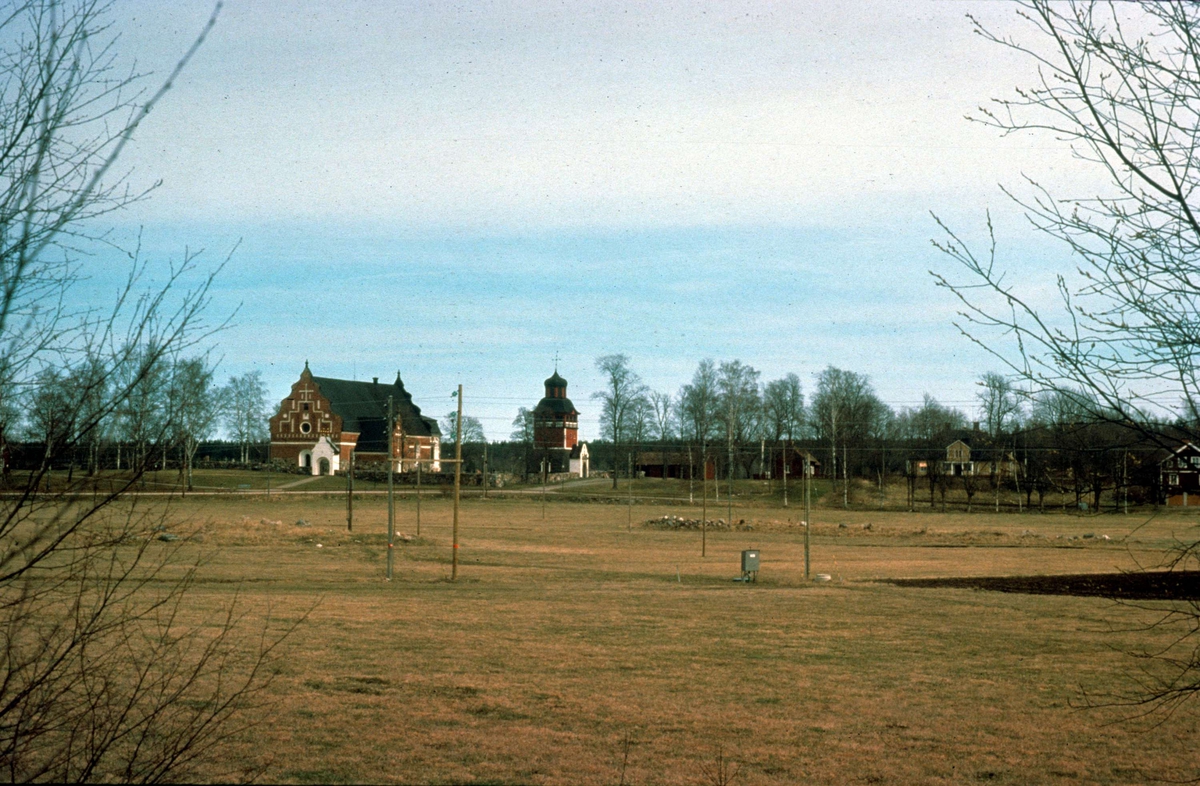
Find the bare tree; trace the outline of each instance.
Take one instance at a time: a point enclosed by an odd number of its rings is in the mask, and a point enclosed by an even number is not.
[[[647,399],[652,411],[654,431],[654,435],[658,442],[664,445],[674,438],[676,432],[677,414],[675,402],[670,394],[656,391],[649,391]]]
[[[464,443],[483,443],[486,439],[481,422],[477,417],[464,415],[462,425],[462,438]],[[441,428],[448,435],[457,433],[457,411],[452,411],[443,416]],[[450,449],[454,446],[454,437],[448,437]]]
[[[933,443],[944,442],[938,446],[943,449],[948,442],[948,437],[952,432],[966,428],[967,422],[966,416],[959,410],[943,406],[931,394],[925,393],[921,407],[916,409],[906,409],[899,414],[899,431],[906,439]]]
[[[168,416],[174,425],[173,442],[178,445],[181,457],[179,468],[185,490],[190,491],[193,487],[192,473],[195,454],[201,441],[211,436],[224,413],[224,391],[215,387],[213,383],[214,372],[205,357],[176,359],[172,366],[169,386],[167,392]]]
[[[630,422],[631,409],[644,397],[645,389],[640,377],[629,366],[629,358],[623,354],[613,354],[598,357],[595,362],[596,367],[605,377],[605,388],[592,394],[592,399],[602,402],[601,423],[601,436],[612,441],[614,451],[613,489],[617,488],[620,451],[628,440],[626,429]]]
[[[463,414],[461,436],[462,434],[464,468],[470,466],[473,472],[477,468],[486,439],[482,423],[478,418]],[[458,414],[456,410],[447,413],[441,420],[441,431],[447,435],[443,448],[453,455],[455,447]]]
[[[680,436],[688,445],[689,477],[689,501],[694,501],[694,484],[697,462],[700,468],[702,483],[707,484],[708,448],[716,421],[717,392],[716,385],[717,375],[714,360],[704,359],[699,363],[690,383],[680,388],[676,409],[679,416]]]
[[[28,435],[32,440],[43,444],[43,464],[49,468],[51,462],[70,441],[75,429],[75,414],[65,376],[56,369],[49,367],[38,374],[33,383],[28,412]]]
[[[267,390],[260,371],[255,370],[229,379],[224,392],[225,412],[225,424],[228,431],[239,443],[241,450],[240,460],[243,465],[249,464],[250,445],[267,437]]]
[[[990,219],[990,247],[979,253],[943,224],[945,239],[936,243],[966,276],[938,275],[938,283],[955,294],[962,305],[961,329],[971,339],[995,355],[1034,392],[1049,391],[1083,408],[1094,419],[1104,419],[1167,443],[1156,423],[1171,417],[1170,404],[1181,401],[1182,432],[1194,437],[1200,411],[1200,282],[1194,272],[1200,248],[1200,145],[1200,6],[1186,2],[1109,3],[1031,0],[1014,5],[1028,25],[1025,38],[996,35],[977,21],[976,30],[984,39],[1027,57],[1037,67],[1033,85],[981,109],[976,119],[1006,134],[1032,132],[1066,143],[1072,156],[1104,179],[1106,185],[1083,194],[1056,195],[1028,176],[1024,192],[1006,191],[1027,214],[1034,230],[1058,242],[1071,254],[1077,275],[1058,275],[1059,311],[1045,311],[1014,279],[1005,277]],[[1168,620],[1184,627],[1175,647],[1152,662],[1174,669],[1171,679],[1145,684],[1132,700],[1170,708],[1200,691],[1200,659],[1194,646],[1199,616],[1191,605]],[[1173,565],[1195,564],[1197,549],[1188,544],[1177,555]]]
[[[817,391],[813,401],[813,419],[820,437],[830,445],[830,478],[837,479],[837,468],[841,468],[843,479],[843,505],[848,507],[849,471],[848,463],[849,445],[853,441],[860,444],[873,425],[875,408],[879,404],[867,376],[829,366],[818,375]]]
[[[694,445],[699,445],[704,451],[713,437],[716,421],[716,413],[718,402],[716,363],[710,359],[704,359],[699,363],[691,381],[680,390],[677,408],[679,413],[682,436]]]
[[[198,274],[193,254],[169,270],[156,288],[142,285],[146,264],[132,251],[129,279],[111,304],[73,307],[72,285],[81,272],[76,249],[89,244],[96,220],[143,197],[111,170],[134,131],[169,87],[215,21],[215,14],[188,54],[156,92],[145,96],[120,63],[103,2],[35,0],[0,7],[0,390],[30,389],[39,409],[48,457],[0,499],[0,767],[9,780],[160,782],[185,779],[243,726],[236,719],[271,678],[267,666],[277,640],[266,634],[249,644],[240,637],[237,613],[202,628],[189,628],[183,614],[191,573],[174,547],[151,537],[165,518],[128,496],[146,465],[141,463],[103,494],[85,495],[80,480],[58,479],[49,493],[50,456],[80,450],[147,379],[150,372],[210,338],[217,327],[203,318],[212,276]],[[149,443],[171,445],[176,425],[168,416],[140,435]]]
[[[791,440],[798,438],[805,421],[805,404],[800,378],[792,372],[781,379],[773,380],[765,385],[762,398],[766,435],[777,443],[784,439]]]
[[[759,390],[760,372],[737,360],[721,363],[718,368],[717,387],[718,398],[716,416],[724,432],[730,464],[728,470],[730,479],[734,477],[735,458],[748,442],[757,442],[762,408]],[[747,463],[746,474],[749,474],[749,462],[753,461],[754,453],[745,453]]]
[[[535,419],[532,410],[525,407],[520,407],[517,415],[512,422],[513,429],[510,435],[510,440],[520,443],[522,447],[522,475],[528,475],[534,435],[534,429]]]
[[[118,440],[117,469],[121,469],[121,446],[127,442],[131,452],[127,459],[128,467],[134,474],[143,475],[155,458],[151,450],[156,447],[159,453],[165,454],[165,447],[162,442],[167,411],[166,398],[169,380],[168,361],[162,349],[152,344],[126,346],[122,351],[123,361],[117,365],[112,375],[116,386],[126,394],[116,405],[115,412],[117,423],[115,432]]]
[[[978,383],[980,390],[977,394],[983,426],[988,435],[994,439],[999,439],[1015,423],[1020,411],[1020,400],[1010,380],[1003,375],[993,372],[989,372],[980,377]]]
[[[642,446],[656,435],[656,418],[653,404],[645,388],[639,395],[633,397],[627,410],[623,431],[630,445],[635,446]]]

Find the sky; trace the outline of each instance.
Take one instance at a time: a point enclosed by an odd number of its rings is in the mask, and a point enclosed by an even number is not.
[[[1020,187],[1023,172],[1067,195],[1090,189],[1089,174],[1052,138],[998,133],[964,118],[978,106],[1034,80],[1033,64],[974,35],[967,13],[1000,31],[1024,31],[1008,2],[542,2],[259,2],[228,0],[205,44],[137,134],[121,163],[133,185],[159,184],[153,196],[114,218],[114,237],[163,267],[198,249],[206,266],[230,258],[215,282],[212,310],[235,316],[213,345],[221,378],[260,369],[276,404],[307,362],[317,376],[391,380],[398,370],[423,412],[439,417],[453,408],[452,390],[463,383],[466,412],[481,418],[489,439],[507,438],[518,406],[534,407],[557,360],[587,438],[599,437],[596,357],[623,352],[650,388],[675,393],[703,358],[742,361],[761,371],[763,382],[796,372],[810,396],[818,373],[829,364],[867,374],[880,398],[897,408],[918,405],[925,393],[971,413],[979,376],[1000,363],[958,333],[955,297],[935,286],[930,270],[956,275],[952,263],[933,248],[935,213],[966,237],[980,240],[989,210],[996,223],[1002,256],[1033,302],[1052,302],[1054,277],[1070,260],[1037,239],[998,185]],[[207,2],[118,0],[111,13],[120,51],[155,85],[188,47],[213,10]],[[120,259],[102,252],[90,261],[89,298],[113,284]]]

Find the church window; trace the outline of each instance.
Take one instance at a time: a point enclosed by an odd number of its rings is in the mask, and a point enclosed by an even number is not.
[[[311,406],[307,403],[303,403],[302,406],[303,411],[308,412]]]
[[[300,429],[301,433],[308,434],[311,430],[311,424],[307,422],[302,422],[300,425]]]

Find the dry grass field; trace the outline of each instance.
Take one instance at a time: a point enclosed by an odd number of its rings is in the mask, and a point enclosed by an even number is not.
[[[236,597],[250,627],[268,612],[278,625],[309,615],[291,637],[264,709],[227,767],[265,765],[264,780],[292,782],[707,784],[880,783],[1133,783],[1198,774],[1196,715],[1179,714],[1162,726],[1118,722],[1111,711],[1079,709],[1084,693],[1119,688],[1135,665],[1123,651],[1161,635],[1114,630],[1140,619],[1139,613],[1104,599],[901,587],[877,581],[885,578],[1102,572],[1155,563],[1174,539],[1200,536],[1200,519],[1180,513],[1084,516],[815,511],[812,570],[834,576],[827,584],[805,582],[799,512],[763,506],[734,509],[754,530],[710,533],[704,559],[698,532],[650,529],[640,522],[670,513],[698,517],[698,507],[640,504],[629,530],[625,505],[551,500],[543,512],[537,496],[466,500],[462,510],[459,580],[450,583],[450,502],[439,497],[423,501],[420,537],[398,544],[395,580],[385,583],[386,511],[382,496],[358,499],[354,532],[346,532],[345,498],[319,495],[261,496],[193,496],[172,506],[173,532],[200,534],[184,550],[204,559],[190,605],[196,620],[210,619]],[[737,584],[740,549],[760,548],[764,565],[757,585]],[[397,531],[416,536],[414,503],[410,498],[397,505]]]

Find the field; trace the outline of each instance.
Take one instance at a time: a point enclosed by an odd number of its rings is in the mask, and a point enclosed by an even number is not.
[[[355,502],[355,530],[347,533],[345,498],[333,495],[198,494],[172,504],[172,532],[192,536],[184,550],[205,559],[191,601],[196,620],[210,620],[236,597],[250,627],[268,612],[277,625],[308,616],[289,640],[265,710],[226,766],[265,766],[264,780],[289,782],[738,784],[845,783],[1124,783],[1196,775],[1197,716],[1182,712],[1162,726],[1123,721],[1111,710],[1081,709],[1086,695],[1120,689],[1136,666],[1125,651],[1166,637],[1127,629],[1145,613],[1101,598],[896,586],[885,579],[1113,572],[1156,563],[1175,539],[1200,536],[1200,519],[1180,512],[1089,515],[842,511],[824,507],[813,511],[812,570],[833,577],[829,583],[806,582],[799,511],[762,504],[735,506],[733,517],[754,529],[709,532],[703,558],[700,532],[650,528],[642,523],[666,515],[699,516],[699,506],[657,501],[641,486],[631,519],[625,502],[578,501],[578,495],[527,495],[466,499],[461,510],[459,580],[450,583],[450,502],[439,494],[423,500],[420,537],[411,497],[397,503],[396,578],[385,583],[386,511],[383,497],[366,493]],[[741,549],[760,548],[764,564],[757,585],[737,582]],[[725,517],[724,499],[708,517]]]

